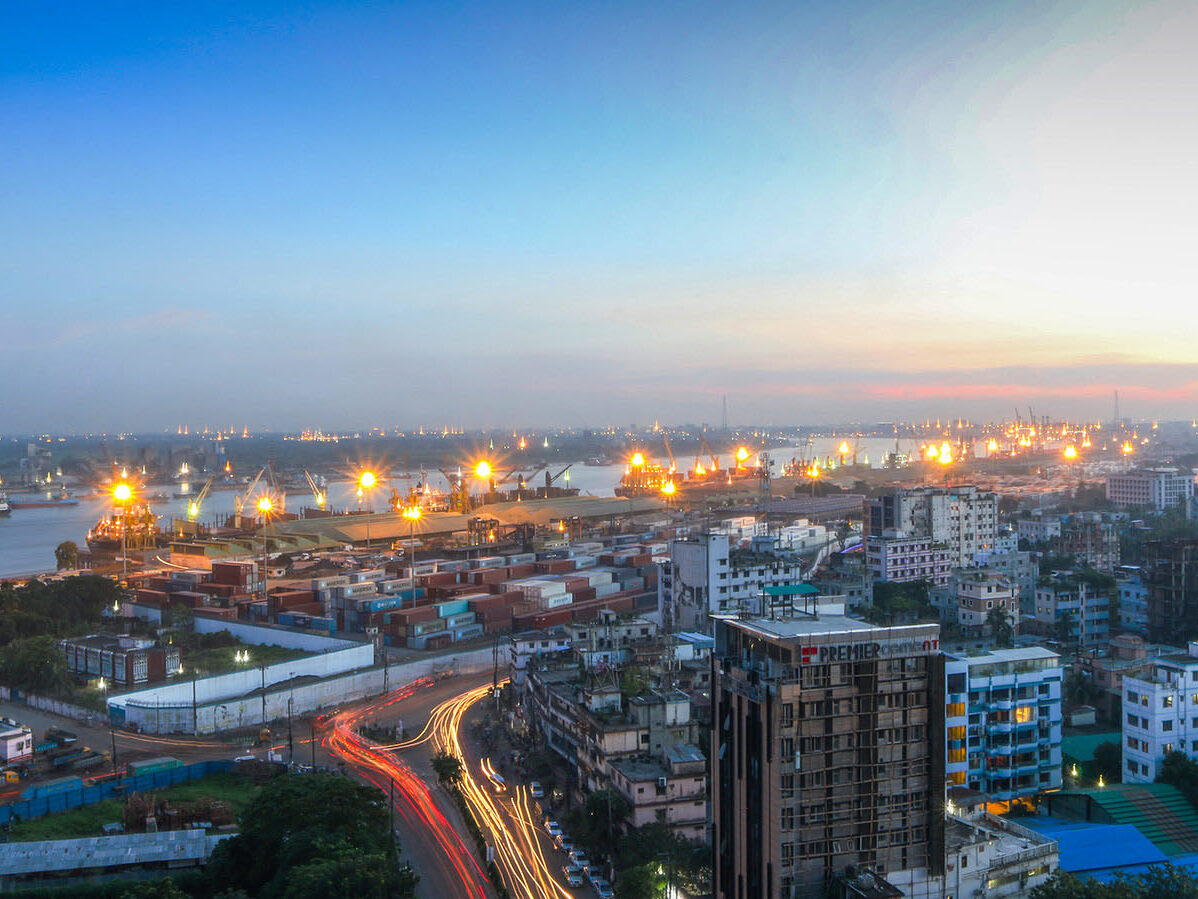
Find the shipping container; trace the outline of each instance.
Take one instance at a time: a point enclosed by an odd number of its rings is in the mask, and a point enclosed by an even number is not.
[[[183,765],[181,761],[172,757],[157,757],[140,761],[130,762],[127,766],[128,776],[139,776],[177,768]]]

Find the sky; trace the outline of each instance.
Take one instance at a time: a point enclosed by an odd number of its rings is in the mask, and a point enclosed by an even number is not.
[[[1190,3],[676,3],[672,2],[46,3],[0,10],[0,432],[142,430],[229,423],[265,428],[463,425],[469,427],[718,421],[725,394],[732,424],[841,422],[960,416],[993,421],[1033,404],[1037,414],[1109,419],[1116,388],[1124,415],[1189,418],[1198,412],[1198,268],[1193,263],[1198,202],[1198,5]]]

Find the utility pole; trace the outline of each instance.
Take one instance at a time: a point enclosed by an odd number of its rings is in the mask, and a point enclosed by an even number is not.
[[[315,769],[316,755],[316,745],[314,725],[314,719],[309,719],[310,729],[311,764],[312,768]]]
[[[493,694],[497,711],[499,706],[498,681],[498,634],[495,634],[493,644]]]
[[[294,764],[294,746],[292,722],[292,706],[293,700],[289,696],[288,703],[288,745],[289,751],[288,760],[289,764]]]

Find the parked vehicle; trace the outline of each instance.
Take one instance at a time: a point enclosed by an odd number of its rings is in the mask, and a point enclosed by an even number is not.
[[[544,797],[544,791],[542,785],[536,781],[532,781],[529,786],[531,798],[539,799]]]
[[[562,830],[560,824],[554,820],[550,819],[545,822],[545,827],[546,831],[551,837],[556,838],[562,835]]]
[[[568,886],[576,888],[584,886],[584,881],[581,875],[576,873],[567,873],[565,876],[566,882]]]
[[[580,875],[584,873],[581,867],[572,861],[568,861],[562,868],[563,873],[567,875],[576,874]]]

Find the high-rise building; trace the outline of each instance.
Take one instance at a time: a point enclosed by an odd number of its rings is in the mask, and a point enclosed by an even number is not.
[[[824,606],[778,619],[720,616],[715,619],[716,647],[713,654],[712,741],[714,889],[717,899],[750,899],[822,895],[826,885],[850,869],[869,870],[898,887],[943,874],[945,821],[944,670],[936,623],[880,628],[843,615],[843,606]]]
[[[929,537],[910,537],[896,531],[888,531],[881,535],[870,535],[865,542],[866,563],[871,580],[898,583],[924,580],[933,586],[942,586],[948,583],[954,556],[946,546],[933,542]]]
[[[1035,797],[1040,791],[1061,787],[1062,691],[1063,670],[1058,655],[1041,647],[995,650],[974,655],[950,654],[946,662],[947,779],[951,786],[963,786],[985,793],[991,801],[1004,802]]]
[[[909,490],[899,490],[870,502],[868,534],[882,534],[889,530],[897,530],[910,537],[925,537],[948,548],[951,554],[951,563],[955,568],[972,566],[975,554],[993,551],[999,533],[997,494],[978,490],[977,486],[963,485],[942,488],[926,487]]]

